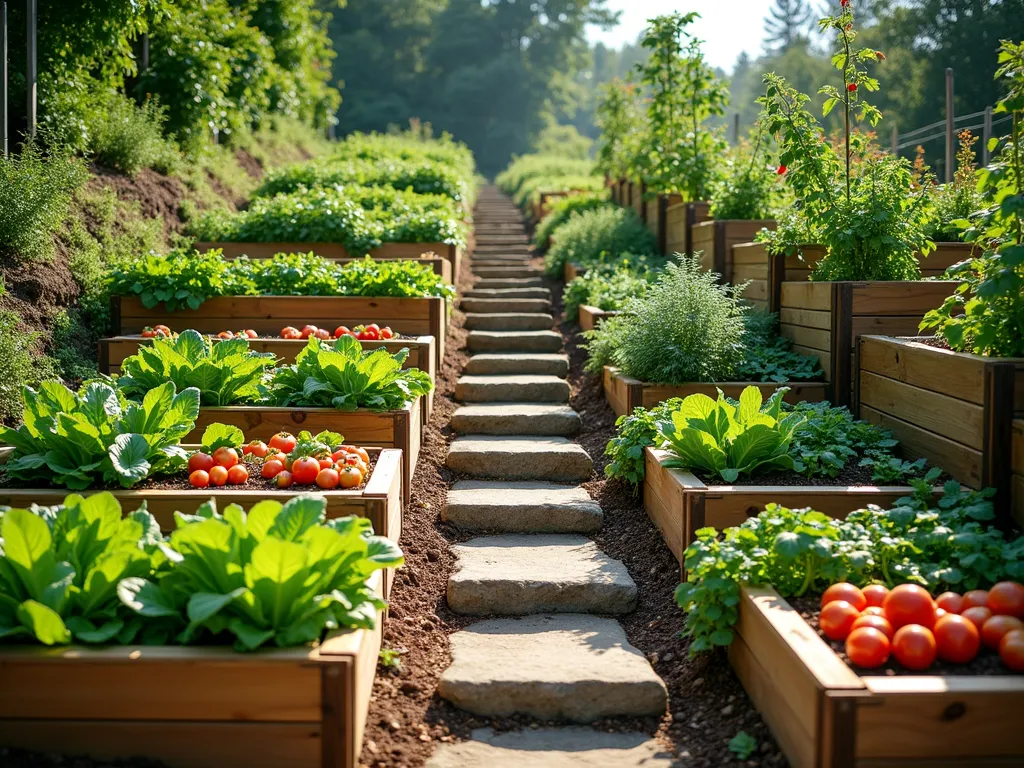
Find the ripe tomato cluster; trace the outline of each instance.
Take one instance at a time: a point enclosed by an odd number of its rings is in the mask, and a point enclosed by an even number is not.
[[[188,466],[190,486],[198,488],[231,484],[244,484],[250,476],[250,470],[259,472],[260,476],[282,489],[297,485],[315,485],[324,490],[357,488],[363,483],[369,472],[369,455],[365,449],[352,445],[339,445],[328,455],[303,455],[297,449],[298,439],[290,433],[282,432],[273,436],[268,444],[261,441],[253,441],[241,448],[241,458],[237,449],[226,447],[219,448],[211,455],[199,451],[190,456]]]
[[[975,658],[983,645],[998,652],[1003,663],[1013,671],[1024,672],[1024,584],[1008,581],[998,583],[988,590],[971,590],[962,595],[948,591],[934,599],[923,587],[912,584],[900,585],[891,590],[876,584],[861,589],[846,582],[831,585],[822,596],[819,625],[823,633],[832,640],[845,641],[846,655],[855,666],[869,669],[884,665],[892,655],[904,667],[917,671],[928,669],[937,658],[949,663],[966,664]]]
[[[237,338],[254,339],[258,339],[257,331],[250,329],[235,331],[222,331],[217,334],[217,339],[228,340]]]
[[[280,333],[280,337],[284,339],[307,339],[311,337],[327,340],[348,335],[360,340],[385,340],[395,338],[396,334],[387,326],[381,328],[377,323],[366,325],[357,325],[353,330],[343,325],[336,328],[333,335],[326,329],[319,328],[314,325],[306,325],[300,330],[292,326],[284,327]]]
[[[165,325],[157,325],[155,326],[146,326],[142,331],[141,336],[144,338],[170,338],[172,333],[169,327]]]

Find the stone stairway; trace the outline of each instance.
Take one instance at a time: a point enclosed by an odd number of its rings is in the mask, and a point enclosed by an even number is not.
[[[520,715],[564,722],[568,725],[496,734],[488,730],[475,731],[470,742],[440,746],[427,765],[439,768],[481,766],[640,766],[662,768],[672,763],[653,739],[642,733],[605,734],[579,725],[610,717],[662,716],[667,706],[667,690],[641,652],[630,644],[615,616],[635,610],[638,590],[624,565],[604,553],[587,535],[600,530],[604,518],[600,507],[580,485],[595,471],[591,457],[572,438],[581,428],[580,416],[569,406],[568,363],[551,311],[551,294],[534,266],[521,217],[511,202],[491,187],[482,192],[476,212],[476,247],[469,264],[478,281],[460,302],[467,316],[469,360],[455,390],[460,406],[450,421],[456,436],[449,449],[446,466],[464,477],[450,489],[443,519],[476,536],[452,548],[458,562],[446,588],[449,607],[457,613],[483,618],[451,636],[452,663],[440,679],[439,694],[456,706],[482,716]]]

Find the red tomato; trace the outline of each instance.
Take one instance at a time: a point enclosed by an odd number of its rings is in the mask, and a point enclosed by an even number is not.
[[[349,454],[345,450],[338,449],[333,452],[331,457],[334,462],[339,462],[344,463],[345,459]]]
[[[935,604],[928,592],[923,587],[913,584],[902,584],[891,590],[884,600],[883,606],[886,616],[894,628],[898,629],[906,625],[916,624],[929,628],[933,626],[935,619]]]
[[[845,600],[834,600],[826,605],[821,611],[819,617],[819,625],[826,636],[833,640],[845,640],[849,634],[854,622],[859,617],[859,612],[855,607]]]
[[[291,473],[285,470],[283,470],[276,475],[274,479],[277,488],[282,489],[292,486],[294,481]]]
[[[363,482],[363,475],[357,467],[347,466],[339,472],[340,482],[341,488],[352,488],[357,487]]]
[[[321,340],[330,340],[331,336],[330,332],[326,329],[318,328],[315,333],[315,337]]]
[[[257,339],[258,335],[256,331],[252,329],[247,329],[243,332],[245,336],[250,339]]]
[[[1024,619],[1024,585],[1016,582],[1004,581],[996,584],[989,590],[986,605],[995,615],[1006,615],[1015,617],[1019,619]]]
[[[350,453],[354,452],[362,459],[364,463],[369,464],[370,459],[368,453],[364,448],[358,447],[353,446],[353,450]]]
[[[372,323],[366,326],[366,330],[371,331],[377,332],[379,335],[380,328],[379,324]]]
[[[283,471],[284,471],[284,464],[277,460],[269,460],[264,463],[261,470],[261,476],[266,479],[271,479],[275,477]]]
[[[228,470],[228,484],[239,485],[244,484],[249,479],[249,470],[242,464],[237,464]]]
[[[901,665],[909,669],[918,671],[926,669],[934,662],[937,652],[935,637],[927,627],[915,624],[909,624],[899,628],[895,633],[892,643],[892,652]]]
[[[954,592],[946,592],[938,596],[935,601],[938,608],[945,610],[948,614],[960,614],[964,609],[964,600],[962,596]]]
[[[238,464],[239,460],[238,453],[232,448],[224,446],[216,450],[213,455],[214,462],[218,465],[228,469]]]
[[[881,607],[889,591],[888,588],[880,584],[872,584],[866,586],[861,590],[866,600],[868,607]]]
[[[894,634],[894,629],[888,620],[881,616],[866,614],[862,614],[853,622],[851,631],[863,627],[870,627],[878,630],[891,640]]]
[[[213,457],[200,451],[190,455],[188,462],[188,471],[191,473],[200,470],[209,471],[215,464]]]
[[[977,606],[987,606],[988,592],[985,590],[972,590],[967,592],[963,596],[964,603],[963,608],[965,609]]]
[[[142,329],[141,336],[144,338],[154,338],[158,335],[155,329],[149,326],[147,326]]]
[[[884,618],[885,614],[884,609],[880,606],[870,605],[862,611],[862,615],[878,616]]]
[[[826,589],[821,599],[821,606],[824,607],[829,603],[835,601],[845,601],[852,605],[858,612],[862,611],[868,605],[866,599],[862,591],[854,585],[845,582],[841,582],[832,585]]]
[[[158,324],[152,329],[159,335],[166,337],[171,337],[172,333],[169,327],[162,324]]]
[[[318,330],[318,328],[314,325],[305,325],[300,333],[300,338],[304,339],[308,339],[311,335],[315,336]]]
[[[320,459],[318,461],[321,468],[322,469],[333,467],[335,461],[331,458],[326,458]]]
[[[269,443],[270,449],[276,449],[286,454],[290,453],[295,447],[297,441],[295,437],[289,433],[285,432],[279,432],[272,437]]]
[[[1017,672],[1024,672],[1024,629],[1013,630],[1004,635],[999,646],[999,652],[1002,662],[1011,669]]]
[[[352,335],[352,331],[345,326],[340,326],[335,330],[334,334],[337,339],[345,335]]]
[[[215,465],[209,472],[210,483],[215,486],[222,486],[226,484],[228,479],[228,469],[220,465]]]
[[[191,487],[202,488],[207,487],[210,483],[210,476],[208,472],[202,469],[198,469],[191,472],[189,476],[189,483]]]
[[[1024,622],[1012,616],[998,615],[993,615],[984,622],[980,629],[981,639],[985,646],[990,648],[997,649],[1003,636],[1008,632],[1019,629],[1024,629]]]
[[[394,338],[394,333],[390,327],[385,327],[380,330],[380,338],[386,340]]]
[[[324,468],[320,470],[315,479],[316,485],[323,489],[327,490],[337,488],[340,482],[340,476],[337,470],[330,468]]]
[[[223,340],[229,340],[234,338],[234,334],[229,331],[222,331],[217,334],[217,338]]]
[[[265,443],[261,441],[253,441],[243,447],[242,450],[243,455],[251,455],[258,458],[264,458],[268,455],[269,449]]]
[[[939,658],[950,663],[963,664],[967,663],[974,659],[978,652],[981,644],[981,638],[977,628],[971,621],[959,615],[953,614],[948,614],[936,622],[934,630],[934,637]]]
[[[873,627],[860,627],[853,630],[846,639],[845,647],[846,653],[851,663],[859,667],[867,669],[875,668],[885,663],[889,658],[891,650],[890,638],[881,631]]]
[[[301,332],[296,327],[289,326],[282,329],[280,334],[281,338],[294,340],[303,338]]]
[[[314,483],[321,468],[320,464],[318,460],[310,457],[303,457],[293,462],[291,473],[295,483],[302,485],[309,485]]]
[[[942,608],[936,608],[933,618],[933,626],[942,618],[950,614]]]
[[[960,615],[973,622],[980,631],[988,619],[992,617],[992,613],[986,606],[973,606],[964,610]]]

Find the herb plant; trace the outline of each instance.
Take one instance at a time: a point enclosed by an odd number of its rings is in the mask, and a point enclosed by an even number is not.
[[[691,637],[691,655],[733,642],[733,626],[737,619],[741,585],[772,584],[783,597],[800,596],[842,580],[861,585],[878,581],[890,586],[906,582],[922,584],[932,592],[954,589],[964,591],[986,586],[1001,580],[1024,579],[1024,536],[1008,542],[999,530],[986,526],[995,517],[990,500],[993,491],[969,491],[952,482],[946,484],[943,496],[936,501],[928,480],[918,480],[913,495],[900,499],[890,511],[873,506],[850,514],[843,522],[811,509],[793,510],[771,503],[761,514],[721,533],[710,527],[696,531],[697,540],[686,549],[684,563],[689,579],[676,590],[676,601],[687,614],[684,635]]]
[[[137,353],[123,360],[121,376],[117,378],[117,386],[128,398],[141,399],[149,391],[169,381],[180,391],[192,386],[200,392],[201,405],[215,407],[254,402],[259,398],[259,386],[267,369],[273,366],[276,358],[272,353],[258,353],[250,350],[248,339],[238,338],[215,342],[193,330],[186,330],[175,339],[155,338],[151,345],[141,345]]]
[[[46,487],[53,485],[79,490],[112,485],[131,488],[152,475],[177,471],[185,464],[186,454],[179,442],[193,429],[200,405],[199,391],[192,387],[176,393],[175,385],[169,381],[148,391],[140,403],[129,402],[122,393],[103,382],[88,382],[76,393],[59,382],[47,381],[40,385],[38,392],[28,387],[23,390],[24,407],[23,422],[17,429],[0,428],[0,441],[15,448],[3,470],[9,478],[22,483],[34,482]]]
[[[278,406],[328,407],[346,411],[367,408],[379,411],[401,409],[408,401],[432,391],[433,383],[428,373],[415,369],[402,369],[403,364],[408,355],[407,348],[390,355],[385,348],[364,353],[357,340],[350,336],[343,336],[329,345],[312,338],[304,349],[298,353],[294,364],[275,369],[265,392],[267,403]]]
[[[376,612],[386,605],[365,583],[375,571],[402,565],[403,557],[397,546],[386,538],[374,536],[369,519],[354,517],[325,520],[325,499],[305,494],[285,502],[259,501],[247,514],[235,504],[218,513],[212,499],[193,515],[176,515],[177,527],[165,547],[172,565],[152,580],[132,577],[121,582],[117,591],[126,606],[148,620],[143,636],[150,642],[202,643],[224,636],[231,638],[237,651],[250,651],[269,644],[281,647],[303,645],[320,639],[325,631],[341,627],[374,627]]]
[[[781,407],[786,388],[779,389],[764,403],[759,388],[751,386],[744,389],[737,405],[730,403],[719,389],[717,402],[704,394],[689,395],[668,418],[658,422],[659,435],[671,455],[662,463],[665,467],[698,470],[719,476],[727,483],[733,483],[742,475],[749,475],[760,469],[793,470],[795,465],[789,450],[795,431],[804,418],[798,413],[783,414]]]
[[[595,112],[595,123],[600,131],[596,156],[596,170],[615,179],[626,177],[636,166],[638,158],[645,144],[645,124],[641,101],[641,90],[636,84],[616,79],[602,86],[602,94]]]
[[[623,258],[609,269],[603,265],[590,268],[585,274],[566,284],[563,294],[564,306],[563,310],[565,315],[571,318],[576,317],[580,306],[585,304],[604,310],[621,310],[631,298],[641,298],[645,295],[651,274],[646,257],[635,257],[627,253]]]
[[[656,239],[632,209],[604,207],[599,209],[577,213],[554,231],[552,244],[545,256],[544,269],[549,276],[560,276],[566,263],[574,263],[587,267],[595,264],[613,262],[626,253],[654,257],[657,253]]]
[[[996,357],[1024,357],[1024,201],[1024,73],[1024,45],[1004,41],[999,56],[1000,67],[996,75],[1007,83],[1009,93],[998,104],[995,111],[1012,115],[1012,128],[998,157],[987,167],[979,171],[979,189],[993,202],[973,216],[963,240],[976,243],[976,257],[949,269],[947,277],[962,281],[952,296],[948,297],[941,307],[926,314],[921,325],[921,330],[932,330],[954,350]],[[993,139],[992,150],[999,145]]]
[[[533,237],[533,242],[536,247],[543,248],[548,246],[552,234],[575,214],[612,206],[605,193],[585,193],[572,195],[556,200],[551,206],[548,212],[538,224]]]
[[[931,196],[934,208],[933,219],[927,230],[929,237],[938,242],[956,242],[961,241],[966,222],[971,215],[983,207],[984,198],[977,188],[975,162],[976,154],[972,147],[978,140],[968,129],[958,133],[959,148],[956,155],[956,170],[952,181],[935,189]]]
[[[605,467],[605,475],[610,479],[620,478],[631,484],[637,490],[645,475],[645,447],[660,446],[661,440],[659,436],[658,423],[672,420],[672,414],[679,410],[683,402],[683,398],[670,398],[649,410],[641,407],[634,408],[633,412],[619,417],[616,421],[616,435],[609,440],[604,453],[612,459]]]
[[[722,174],[711,182],[709,196],[711,218],[715,220],[758,220],[771,218],[778,177],[776,170],[769,166],[763,154],[762,142],[763,136],[759,130],[752,149],[748,143],[727,154]]]
[[[111,293],[138,296],[146,309],[162,305],[169,311],[198,308],[206,299],[224,295],[249,295],[255,292],[255,286],[234,263],[224,259],[219,249],[203,252],[187,249],[176,249],[165,255],[146,254],[113,266],[109,275]]]
[[[120,505],[109,491],[88,496],[70,495],[60,507],[0,510],[0,629],[0,639],[10,638],[19,641],[28,638],[42,644],[131,642],[143,622],[119,601],[116,588],[123,579],[149,577],[164,555],[157,550],[161,540],[159,524],[144,508],[123,517]]]

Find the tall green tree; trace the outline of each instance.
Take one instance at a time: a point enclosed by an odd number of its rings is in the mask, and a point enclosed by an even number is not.
[[[775,4],[769,10],[764,23],[765,39],[765,50],[773,54],[781,54],[802,41],[806,41],[814,15],[814,9],[804,0],[775,0]]]

